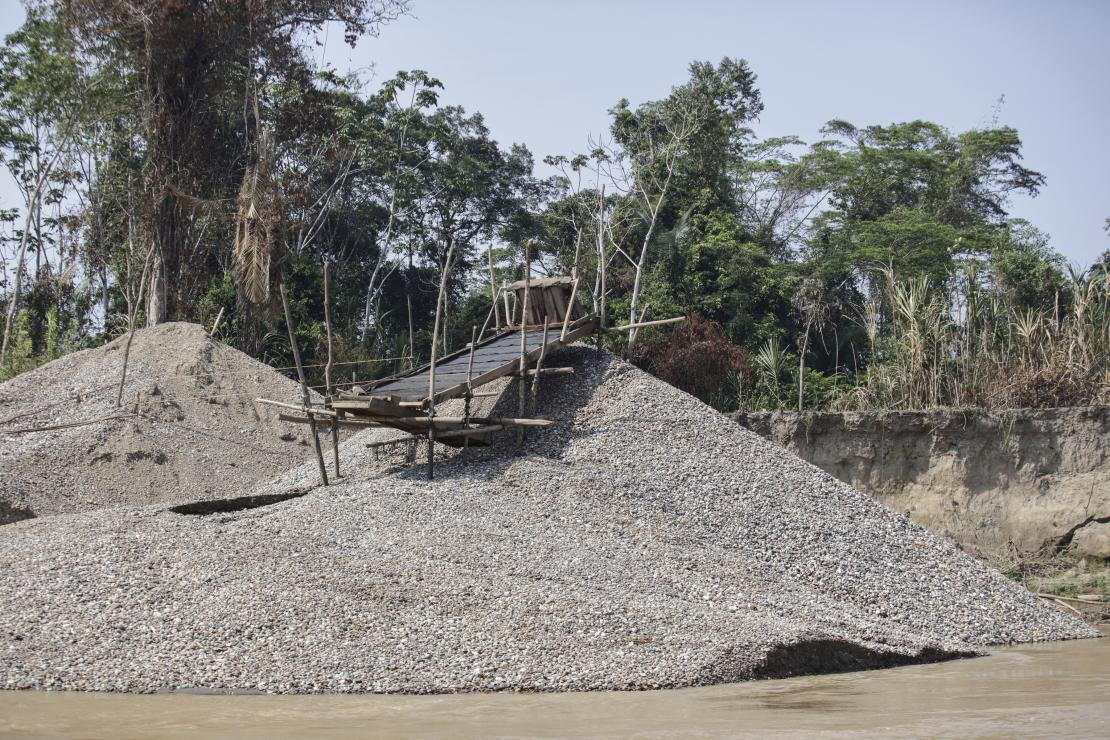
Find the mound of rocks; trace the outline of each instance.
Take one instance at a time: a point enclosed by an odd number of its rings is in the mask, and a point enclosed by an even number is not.
[[[276,411],[252,403],[259,396],[292,402],[300,400],[299,386],[271,368],[209,337],[201,326],[185,323],[168,323],[137,331],[132,344],[122,406],[115,406],[126,336],[95,349],[73,353],[0,384],[0,439],[4,452],[0,459],[0,524],[19,519],[123,505],[139,505],[225,495],[276,476],[310,453],[303,432],[278,421]],[[64,427],[45,431],[19,431],[39,427]]]
[[[0,686],[146,692],[195,688],[279,692],[426,692],[659,688],[906,664],[975,654],[988,644],[1098,636],[1096,631],[1036,598],[943,540],[691,398],[606,353],[577,347],[563,350],[549,361],[575,367],[575,374],[545,378],[534,410],[556,424],[530,433],[519,451],[511,432],[489,449],[443,450],[430,482],[423,465],[407,465],[403,442],[395,452],[365,445],[390,438],[391,432],[362,432],[343,443],[343,478],[328,488],[317,487],[313,462],[222,506],[116,509],[11,524],[0,543]],[[516,386],[509,385],[492,411],[516,413]]]

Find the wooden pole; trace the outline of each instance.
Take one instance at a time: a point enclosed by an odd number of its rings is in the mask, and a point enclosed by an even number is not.
[[[435,399],[436,390],[435,379],[437,352],[437,339],[440,329],[443,316],[447,278],[450,271],[454,248],[454,240],[451,239],[443,268],[437,299],[436,309],[430,353],[428,397],[429,409],[428,418],[434,421],[436,404]],[[431,422],[428,433],[428,451],[427,468],[429,481],[434,478],[434,459],[435,425]]]
[[[413,317],[411,299],[411,292],[406,289],[406,298],[408,319],[409,349],[409,370],[415,369],[414,327],[413,322]]]
[[[333,343],[330,304],[329,265],[326,258],[323,263],[324,305],[327,340],[327,358],[325,366],[325,382],[326,392],[329,397],[335,392],[332,383],[331,372],[333,364]],[[331,424],[331,437],[333,456],[334,471],[336,478],[341,477],[339,466],[338,435],[338,425]]]
[[[512,325],[513,321],[511,311],[510,313],[510,308],[507,285],[503,283],[501,291],[504,304],[504,312],[506,325]]]
[[[549,317],[545,316],[543,335],[543,343],[534,373],[531,392],[533,412],[534,414],[537,403],[538,390],[548,341]]]
[[[477,326],[472,326],[472,336],[468,361],[467,376],[467,388],[464,400],[464,426],[469,426],[471,403],[473,396],[472,376],[475,351],[475,347],[477,340]],[[469,443],[469,436],[464,437],[463,456],[467,456]],[[494,301],[494,307],[496,307],[496,298]]]
[[[579,284],[579,278],[576,277],[573,283],[569,301],[567,306],[562,329],[560,335],[560,341],[565,341],[566,334],[568,330],[573,312],[574,303],[577,295]]]
[[[208,335],[214,337],[218,328],[224,312],[224,307],[221,306],[216,318],[210,331]]]
[[[491,311],[487,316],[478,335],[478,339],[484,336],[486,330],[489,325],[491,316],[497,313],[497,296],[495,294]],[[496,328],[496,333],[500,333],[500,323],[499,319]]]
[[[645,327],[671,324],[685,321],[687,317],[673,317],[675,318],[656,320],[624,325],[607,329],[607,331],[614,332],[621,332],[632,329],[637,329]]]
[[[526,393],[525,386],[527,332],[530,294],[530,276],[531,240],[525,242],[524,255],[524,294],[521,317],[519,371],[518,417],[525,416]],[[525,439],[524,427],[519,427],[517,445],[522,446]]]
[[[498,314],[497,297],[497,292],[495,284],[494,265],[492,251],[492,240],[488,246],[487,252],[488,256],[490,283],[490,288],[492,303],[492,308],[494,315],[495,325],[499,331],[501,326],[500,318]],[[508,323],[508,316],[506,320]]]
[[[303,403],[306,409],[310,408],[310,397],[297,344],[284,281],[280,281],[279,288],[289,337],[299,380],[301,386]],[[328,479],[318,435],[314,412],[308,411],[310,430],[312,435],[321,478],[324,486],[329,486]]]

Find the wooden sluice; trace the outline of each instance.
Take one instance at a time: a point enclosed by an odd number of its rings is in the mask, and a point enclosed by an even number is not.
[[[335,412],[338,420],[355,419],[424,436],[434,427],[435,440],[451,446],[486,445],[493,433],[508,426],[544,426],[550,423],[543,420],[499,417],[435,416],[428,412],[443,401],[469,396],[477,388],[509,375],[518,374],[521,366],[521,329],[515,327],[504,330],[485,340],[451,354],[436,363],[434,401],[430,390],[432,386],[432,367],[426,365],[403,375],[381,381],[362,393],[342,392],[326,401],[325,407]],[[575,341],[597,330],[595,316],[585,316],[569,324],[564,335],[561,325],[555,328],[530,326],[525,329],[523,358],[525,367],[532,368],[541,355],[546,356],[561,346]]]
[[[336,392],[325,399],[323,406],[299,407],[260,399],[259,401],[301,411],[305,416],[281,415],[282,420],[298,423],[316,422],[326,427],[376,426],[394,428],[418,437],[456,447],[488,445],[496,432],[511,427],[547,426],[552,422],[535,418],[474,416],[469,412],[475,389],[509,375],[523,376],[520,381],[535,389],[535,381],[543,374],[569,372],[569,368],[543,368],[543,360],[553,352],[598,330],[597,316],[583,313],[577,300],[576,280],[558,277],[523,281],[505,287],[505,292],[516,293],[517,323],[494,331],[492,336],[469,343],[466,347],[407,373],[365,384],[366,389],[356,386],[353,390]],[[448,416],[436,413],[439,403],[460,397],[466,400],[462,416]]]

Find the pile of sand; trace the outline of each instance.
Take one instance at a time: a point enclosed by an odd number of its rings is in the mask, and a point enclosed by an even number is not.
[[[26,518],[124,505],[140,505],[223,496],[279,474],[310,454],[304,430],[279,422],[275,409],[254,404],[256,396],[299,402],[299,386],[270,367],[208,337],[202,326],[185,323],[169,323],[138,331],[132,345],[122,407],[115,406],[126,336],[99,348],[74,353],[0,384],[0,445],[0,523]],[[13,434],[10,430],[73,424],[91,420],[97,422],[51,431]]]
[[[402,452],[380,460],[365,444],[393,433],[363,432],[344,443],[340,483],[317,488],[313,461],[256,490],[252,508],[158,507],[107,510],[17,523],[5,528],[0,549],[0,613],[0,686],[124,691],[209,690],[423,692],[653,688],[897,665],[974,654],[985,644],[1098,636],[1097,632],[1028,593],[942,539],[713,411],[695,399],[602,352],[571,348],[549,359],[577,372],[544,380],[536,412],[557,423],[531,435],[518,453],[511,434],[490,450],[444,451],[434,481],[426,480],[424,466],[406,467]],[[510,384],[494,413],[516,409],[516,387]]]

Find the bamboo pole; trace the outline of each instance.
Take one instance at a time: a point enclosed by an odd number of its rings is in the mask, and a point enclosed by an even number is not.
[[[498,314],[497,297],[497,292],[495,284],[494,265],[492,251],[492,240],[488,245],[487,251],[490,281],[490,288],[492,303],[492,308],[494,315],[495,325],[499,331],[501,326],[500,318]],[[505,320],[508,321],[508,316]]]
[[[518,417],[523,417],[525,413],[526,395],[524,374],[526,369],[527,339],[527,329],[530,294],[530,280],[531,240],[525,242],[524,255],[524,294],[521,318],[519,369]],[[525,433],[523,427],[519,427],[517,445],[522,446],[525,439]]]
[[[334,416],[338,415],[334,411],[317,407],[312,407],[309,405],[298,405],[261,398],[255,398],[254,402],[299,411],[303,413],[330,416]]]
[[[224,307],[221,306],[216,318],[209,332],[209,336],[214,337],[218,328],[224,312]]]
[[[497,424],[487,425],[458,430],[452,430],[444,432],[438,435],[439,438],[462,438],[464,441],[464,450],[467,449],[468,442],[470,437],[498,431],[504,428],[503,425]]]
[[[686,317],[676,317],[668,319],[656,320],[624,325],[617,327],[613,327],[606,330],[612,332],[621,332],[633,329],[637,329],[645,327],[671,324],[685,321]]]
[[[472,326],[472,336],[468,361],[467,376],[467,388],[464,400],[464,416],[466,420],[463,425],[468,427],[469,423],[471,402],[473,397],[472,375],[476,341],[477,341],[477,326]],[[469,436],[464,436],[463,457],[467,455],[469,443]],[[494,300],[494,307],[496,307],[496,300]]]
[[[548,340],[549,318],[545,316],[543,335],[543,343],[534,373],[531,391],[533,414],[538,402],[537,398],[540,379],[542,375],[543,363],[545,358]]]
[[[579,278],[576,277],[573,282],[572,289],[564,318],[563,326],[560,335],[560,341],[565,341],[566,334],[568,330],[579,285]]]
[[[471,416],[470,421],[477,424],[500,424],[508,426],[546,427],[554,423],[550,420],[531,418],[496,417],[481,417]],[[458,416],[448,417],[444,416],[433,419],[423,416],[415,417],[389,417],[387,422],[400,424],[444,427],[464,423],[466,417]]]
[[[488,328],[491,316],[497,315],[497,293],[494,294],[493,302],[490,313],[488,313],[477,338],[479,339],[484,336],[487,328]],[[496,324],[496,333],[500,332],[501,327],[499,317]]]
[[[434,421],[436,408],[435,399],[435,381],[437,344],[437,339],[440,329],[445,299],[446,284],[451,265],[455,244],[451,239],[443,268],[437,299],[436,309],[430,353],[428,397],[429,409],[428,418]],[[429,425],[427,471],[429,481],[434,479],[434,458],[435,426],[433,422]]]
[[[298,346],[296,341],[294,329],[285,286],[283,281],[278,283],[290,341],[299,380],[301,386],[303,402],[306,409],[311,408],[310,397],[305,377]],[[314,412],[310,410],[307,413],[322,482],[325,487],[329,484],[317,430]]]
[[[327,358],[324,369],[326,393],[329,398],[335,392],[332,385],[331,372],[333,364],[333,343],[330,304],[329,269],[328,260],[324,259],[323,266],[324,308],[327,339]],[[339,466],[339,455],[338,424],[331,424],[331,436],[334,470],[336,478],[341,477]]]
[[[406,300],[408,317],[409,351],[409,356],[408,361],[410,370],[415,367],[414,329],[411,296],[410,292],[406,289]]]

